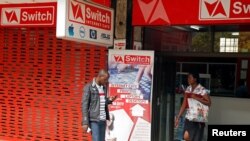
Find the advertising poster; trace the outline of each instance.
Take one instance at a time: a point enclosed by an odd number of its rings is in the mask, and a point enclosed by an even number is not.
[[[109,87],[108,91],[110,96],[117,96],[117,99],[109,106],[110,112],[110,120],[107,125],[106,136],[106,141],[150,141],[151,135],[151,105],[152,93],[153,79],[154,57],[154,51],[127,50],[109,50],[108,65],[110,76],[109,83]]]

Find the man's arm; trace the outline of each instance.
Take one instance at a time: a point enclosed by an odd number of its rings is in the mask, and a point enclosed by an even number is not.
[[[82,120],[83,128],[87,128],[84,130],[87,130],[89,123],[89,114],[88,109],[89,111],[90,96],[90,84],[87,84],[84,88],[83,92],[84,90],[82,101],[82,112],[83,116],[82,114],[83,119]]]
[[[211,106],[211,100],[209,95],[207,94],[206,94],[202,96],[200,96],[196,94],[192,94],[191,98],[193,98],[197,100],[203,104],[208,105],[206,106]]]

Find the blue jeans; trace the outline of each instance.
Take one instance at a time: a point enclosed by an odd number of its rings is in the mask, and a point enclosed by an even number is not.
[[[105,141],[106,124],[106,121],[90,121],[90,127],[92,131],[92,141]]]

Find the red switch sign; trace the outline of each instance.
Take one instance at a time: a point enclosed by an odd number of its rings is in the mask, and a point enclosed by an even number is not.
[[[47,26],[55,26],[56,14],[56,3],[41,3],[39,4],[25,4],[5,5],[1,7],[1,26]]]

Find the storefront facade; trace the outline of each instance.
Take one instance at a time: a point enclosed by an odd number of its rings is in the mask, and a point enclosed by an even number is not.
[[[82,119],[81,105],[81,101],[83,89],[83,85],[92,79],[100,68],[106,68],[107,52],[107,47],[102,46],[92,45],[59,39],[56,36],[56,19],[57,1],[37,3],[22,3],[13,4],[11,0],[9,5],[5,3],[0,5],[1,9],[0,44],[0,54],[1,58],[0,65],[0,96],[1,105],[0,108],[0,140],[13,140],[17,141],[40,140],[90,140],[90,135],[83,132],[81,123]],[[110,0],[95,0],[98,4],[110,7]],[[21,10],[23,15],[19,15]]]
[[[152,135],[151,139],[155,141],[166,140],[170,141],[177,137],[175,129],[173,127],[174,116],[180,101],[180,98],[175,93],[177,74],[184,74],[189,70],[190,66],[198,67],[203,74],[210,74],[210,86],[215,106],[232,108],[227,104],[233,101],[237,101],[236,108],[233,113],[241,108],[243,115],[247,107],[241,107],[242,103],[248,104],[246,99],[233,99],[235,90],[238,85],[238,80],[245,79],[248,87],[250,83],[249,74],[249,59],[248,35],[249,29],[245,25],[250,22],[249,2],[245,0],[220,1],[217,5],[218,9],[211,7],[204,12],[204,8],[208,8],[211,3],[209,0],[198,0],[191,2],[187,1],[157,0],[147,1],[133,0],[133,17],[132,21],[133,27],[139,26],[143,28],[142,42],[144,50],[156,50],[154,88],[153,86],[154,94],[152,108]],[[81,124],[81,104],[82,90],[83,86],[86,82],[90,81],[99,69],[107,67],[107,47],[79,43],[72,41],[68,41],[56,38],[56,22],[48,25],[33,23],[35,25],[12,25],[18,21],[13,11],[7,9],[6,12],[10,19],[6,19],[7,23],[0,26],[0,54],[1,58],[0,67],[0,80],[1,84],[0,89],[0,111],[1,115],[0,120],[0,139],[9,140],[90,140],[90,135],[82,132]],[[218,68],[229,73],[222,73],[224,77],[233,76],[230,84],[223,85],[214,81],[228,80],[213,76]],[[236,43],[236,38],[233,32],[239,32],[237,52],[231,53],[220,52],[223,50],[236,50],[236,46],[225,46],[228,42]],[[240,28],[221,31],[215,30],[218,25],[222,27],[229,25],[238,25]],[[94,2],[110,7],[112,2],[109,0],[95,0]],[[223,97],[220,92],[216,93],[220,85],[223,88],[228,98]],[[199,25],[199,30],[190,29],[190,25]],[[211,114],[213,116],[225,109],[219,109]],[[219,121],[223,123],[220,119],[211,117],[211,121]],[[55,3],[49,3],[50,7],[56,8]],[[55,17],[57,15],[48,15],[47,18]],[[241,123],[246,124],[246,119],[244,118]],[[226,120],[226,122],[231,123],[231,119]],[[21,5],[14,5],[15,8]],[[8,25],[8,21],[13,24]],[[222,101],[223,105],[219,105]]]
[[[249,6],[249,1],[225,0],[218,1],[214,0],[206,0],[186,1],[156,0],[154,1],[133,1],[133,26],[139,26],[143,27],[143,48],[146,50],[156,50],[155,72],[157,73],[155,80],[157,84],[154,88],[154,108],[156,109],[152,116],[158,122],[153,125],[153,140],[181,140],[182,132],[182,128],[173,128],[174,116],[178,113],[183,96],[178,90],[183,85],[185,88],[187,85],[186,74],[194,69],[199,71],[202,77],[203,85],[209,88],[212,99],[212,106],[208,124],[248,124],[249,122],[244,118],[249,117],[245,104],[248,105],[249,92],[247,96],[238,95],[238,88],[241,87],[240,81],[244,82],[244,87],[249,91],[249,56],[248,35],[250,30],[247,25],[250,19]],[[234,115],[244,115],[236,121]],[[207,140],[207,133],[203,138]],[[234,102],[234,105],[229,103]]]

